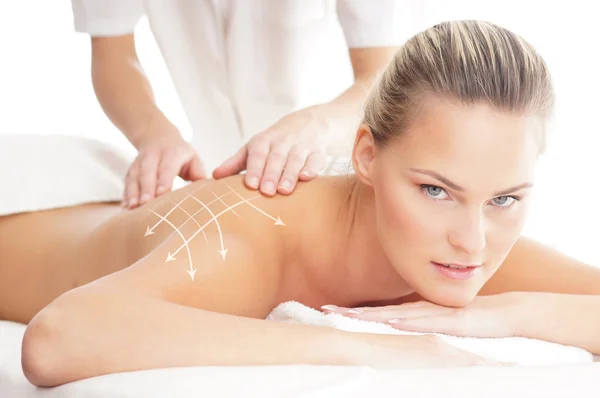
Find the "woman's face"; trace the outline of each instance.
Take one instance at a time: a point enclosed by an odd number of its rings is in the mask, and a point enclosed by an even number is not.
[[[502,263],[520,234],[525,221],[536,162],[540,151],[541,125],[536,117],[521,116],[495,110],[485,104],[461,107],[446,103],[438,103],[429,107],[414,124],[412,128],[376,151],[369,169],[369,178],[374,191],[379,239],[391,263],[407,283],[426,300],[449,306],[463,306],[470,302]]]

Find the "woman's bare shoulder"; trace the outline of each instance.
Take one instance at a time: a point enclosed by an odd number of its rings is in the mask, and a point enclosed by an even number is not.
[[[262,198],[239,186],[238,180],[192,183],[183,189],[172,193],[140,210],[146,212],[138,232],[144,231],[144,239],[157,241],[156,247],[147,255],[128,268],[93,283],[97,287],[102,286],[146,295],[189,306],[218,312],[263,317],[276,305],[275,300],[279,289],[281,258],[282,253],[278,241],[285,225],[279,215],[268,213],[278,206],[269,205],[269,198]]]

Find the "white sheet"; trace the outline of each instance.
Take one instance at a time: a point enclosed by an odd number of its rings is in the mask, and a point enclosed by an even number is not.
[[[497,367],[434,369],[379,370],[365,367],[344,367],[303,365],[258,367],[197,367],[162,369],[108,375],[84,380],[50,389],[40,389],[29,384],[22,374],[20,363],[20,348],[24,325],[0,321],[0,398],[136,398],[223,397],[327,397],[387,397],[392,396],[418,398],[423,397],[442,397],[478,398],[483,397],[561,397],[598,397],[600,393],[600,363],[577,365]]]

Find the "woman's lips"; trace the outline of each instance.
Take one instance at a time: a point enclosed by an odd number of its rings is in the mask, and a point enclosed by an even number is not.
[[[460,266],[454,266],[459,268],[453,268],[439,263],[431,262],[435,270],[442,275],[451,279],[458,280],[466,280],[470,278],[478,272],[480,266],[466,266],[468,267]]]

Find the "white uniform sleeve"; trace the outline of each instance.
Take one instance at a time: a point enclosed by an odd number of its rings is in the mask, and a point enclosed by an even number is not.
[[[129,34],[134,32],[135,27],[144,14],[144,5],[143,0],[71,0],[74,20],[75,31],[79,32],[88,33],[92,36],[119,36]]]
[[[364,47],[397,46],[403,43],[405,39],[406,27],[401,26],[402,13],[407,11],[407,0],[337,0],[337,12],[339,21],[344,33],[349,48]]]

